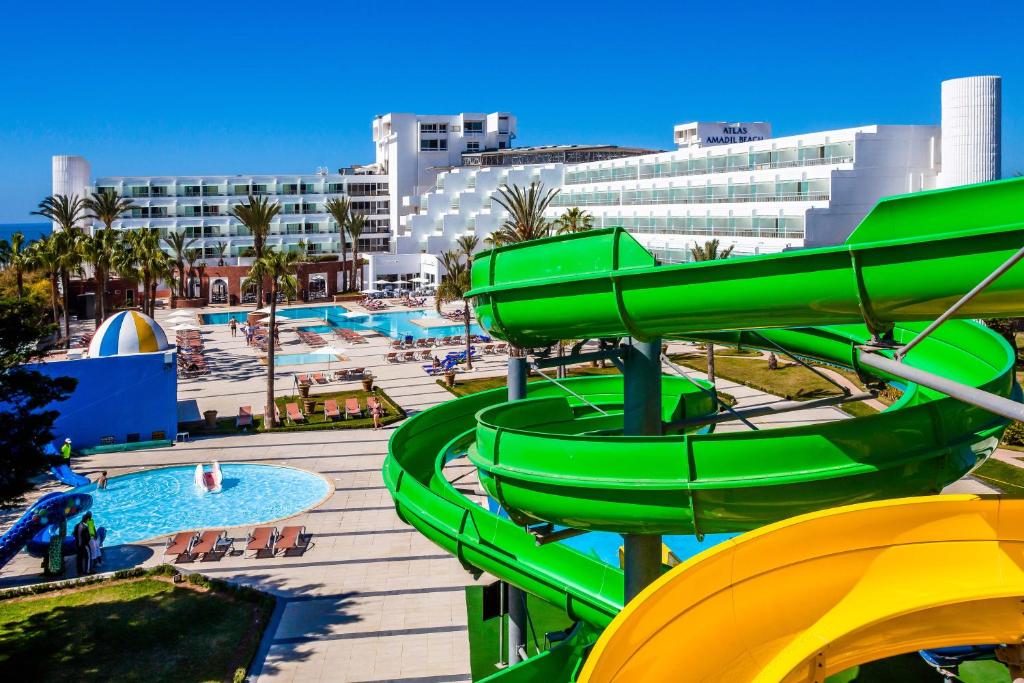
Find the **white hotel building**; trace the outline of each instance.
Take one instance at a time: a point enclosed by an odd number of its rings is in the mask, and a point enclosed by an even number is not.
[[[53,192],[80,195],[110,186],[137,202],[130,216],[114,224],[122,230],[145,226],[195,235],[207,258],[218,257],[222,243],[229,258],[243,259],[252,242],[244,227],[226,214],[250,193],[270,195],[282,204],[282,212],[272,226],[270,243],[294,248],[301,239],[314,255],[340,252],[340,234],[323,205],[332,196],[349,196],[355,210],[367,215],[367,229],[360,241],[360,251],[370,256],[368,281],[390,276],[437,278],[437,256],[465,233],[485,238],[505,221],[505,211],[494,201],[500,186],[538,182],[560,191],[547,212],[551,219],[573,206],[589,211],[596,227],[623,226],[665,261],[688,260],[692,244],[715,238],[738,255],[841,243],[881,196],[997,179],[1000,171],[1000,77],[984,76],[948,80],[941,85],[941,125],[874,125],[772,138],[769,123],[701,122],[676,126],[673,137],[677,150],[665,152],[596,145],[513,148],[517,119],[506,112],[436,116],[392,113],[373,119],[372,130],[376,156],[374,164],[309,175],[111,176],[92,179],[88,162],[80,157],[53,157]]]
[[[459,235],[469,233],[484,237],[499,227],[507,215],[494,199],[500,186],[538,182],[561,191],[546,213],[552,219],[570,207],[582,207],[594,217],[594,227],[623,226],[664,261],[688,260],[692,245],[716,238],[739,255],[841,243],[881,196],[997,179],[1000,167],[1000,78],[972,77],[942,83],[942,125],[876,125],[771,138],[768,124],[705,122],[675,126],[676,151],[585,163],[455,168],[438,176],[434,187],[418,200],[419,212],[404,218],[398,232],[408,250],[436,252],[449,248]]]

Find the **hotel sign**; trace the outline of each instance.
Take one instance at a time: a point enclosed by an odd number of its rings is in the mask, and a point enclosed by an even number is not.
[[[764,122],[700,122],[697,131],[701,146],[729,145],[763,140],[771,137],[771,124]]]

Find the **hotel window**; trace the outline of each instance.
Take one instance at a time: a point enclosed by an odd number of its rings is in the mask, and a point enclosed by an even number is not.
[[[467,151],[480,151],[480,141],[468,141],[466,147]]]
[[[203,196],[215,196],[220,194],[219,186],[214,185],[208,186],[203,186],[202,191]]]
[[[298,194],[298,184],[283,184],[281,187],[282,194]]]
[[[447,134],[447,123],[420,123],[420,134]]]
[[[483,129],[484,123],[483,121],[466,121],[464,131],[466,135],[482,135],[484,131]]]
[[[201,190],[200,186],[196,185],[186,185],[184,188],[184,196],[191,197],[200,196]]]
[[[448,147],[447,146],[447,139],[421,139],[421,151],[446,151]]]
[[[233,195],[245,196],[249,194],[250,190],[249,185],[233,185]]]
[[[498,146],[499,149],[504,149],[508,147],[508,145],[507,141],[499,141]]]
[[[315,188],[314,184],[310,183],[302,183],[300,190],[301,194],[311,194],[315,193]]]

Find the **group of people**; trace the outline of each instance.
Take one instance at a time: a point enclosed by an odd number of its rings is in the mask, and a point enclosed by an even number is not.
[[[252,345],[255,332],[254,328],[244,321],[239,325],[238,321],[233,317],[231,317],[229,323],[230,333],[232,337],[237,337],[239,330],[245,338],[247,345]]]

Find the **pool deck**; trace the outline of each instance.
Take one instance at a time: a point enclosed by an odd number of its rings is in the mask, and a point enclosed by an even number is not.
[[[180,567],[259,588],[280,598],[251,673],[257,681],[446,682],[471,681],[464,587],[475,582],[458,561],[399,520],[380,474],[391,430],[387,430],[318,431],[202,437],[168,448],[94,455],[76,459],[72,467],[92,479],[103,468],[113,475],[161,466],[211,461],[283,464],[318,473],[333,482],[334,492],[318,506],[277,525],[305,524],[315,543],[303,556],[260,559],[227,556],[216,562],[185,564]],[[226,325],[203,326],[210,376],[179,380],[179,398],[202,410],[213,409],[232,416],[240,405],[262,406],[265,399],[265,370],[241,337],[232,338]],[[379,384],[411,414],[452,398],[416,363],[386,364],[384,359],[390,339],[378,334],[367,334],[367,344],[349,344],[333,339],[327,341],[345,346],[351,361],[333,367],[366,366]],[[150,566],[165,561],[161,539],[108,549],[105,570],[137,565]],[[0,588],[39,582],[39,561],[22,553],[0,571]],[[846,417],[832,407],[755,419],[761,426],[823,422]],[[742,385],[719,381],[719,388],[735,396],[741,406],[782,400]],[[505,372],[505,356],[486,356],[467,377],[497,376]],[[311,351],[290,330],[309,321],[284,324],[283,353]],[[278,393],[292,393],[292,370],[278,371]],[[950,487],[960,491],[992,491],[979,482],[966,479]],[[243,548],[248,527],[227,530],[238,546]],[[0,528],[8,528],[20,511],[0,513]],[[49,478],[29,498],[60,488]],[[355,382],[322,388],[356,388]],[[169,311],[158,311],[157,320],[164,320]],[[301,373],[320,368],[301,366]]]
[[[422,318],[411,319],[410,322],[421,327],[429,329],[439,327],[443,327],[464,326],[464,322],[460,320],[452,320],[441,317],[426,317]]]

